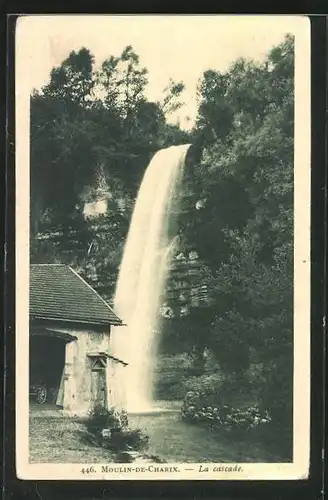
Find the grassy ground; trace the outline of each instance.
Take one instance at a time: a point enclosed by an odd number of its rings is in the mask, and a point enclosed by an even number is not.
[[[129,422],[131,427],[143,429],[150,437],[150,446],[149,453],[160,456],[168,462],[192,463],[207,462],[228,462],[232,463],[239,462],[281,462],[281,457],[267,450],[263,445],[247,440],[234,440],[225,435],[216,431],[212,431],[207,427],[198,426],[186,423],[181,420],[179,412],[167,412],[165,413],[157,413],[150,415],[130,415]]]
[[[107,450],[93,446],[85,442],[85,427],[82,423],[63,417],[57,410],[50,408],[42,408],[32,407],[30,412],[29,431],[29,462],[34,463],[106,463],[113,461],[113,455]]]
[[[280,457],[269,452],[265,447],[253,442],[229,439],[204,427],[189,425],[181,420],[177,405],[170,403],[165,405],[169,411],[159,412],[153,414],[137,415],[130,415],[129,420],[131,428],[142,428],[150,437],[150,448],[147,453],[157,455],[169,462],[270,462],[281,461]],[[45,408],[38,406],[33,406],[30,413],[30,462],[39,463],[108,463],[115,459],[109,451],[91,445],[85,441],[85,426],[81,423],[61,416],[59,412],[52,408]]]

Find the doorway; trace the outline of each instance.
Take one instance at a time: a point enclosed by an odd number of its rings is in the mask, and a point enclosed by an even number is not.
[[[30,381],[30,396],[36,398],[38,403],[48,403],[55,404],[65,363],[66,343],[63,339],[55,337],[49,337],[45,335],[31,335],[30,340],[29,371]]]
[[[98,355],[100,356],[92,356],[91,361],[91,396],[92,404],[93,408],[98,407],[107,408],[107,383],[106,379],[107,369],[107,358],[104,356]]]

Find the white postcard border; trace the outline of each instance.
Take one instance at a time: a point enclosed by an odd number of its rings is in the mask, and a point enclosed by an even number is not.
[[[28,52],[28,30],[25,29],[26,16],[18,20],[16,35],[16,233],[16,472],[19,479],[98,480],[164,480],[225,480],[302,479],[308,477],[310,445],[310,202],[310,55],[310,20],[305,16],[290,16],[292,31],[295,36],[295,142],[294,249],[294,460],[291,464],[276,463],[272,464],[255,463],[249,464],[157,464],[151,465],[160,469],[146,472],[136,470],[149,465],[127,464],[29,464],[28,459],[28,425],[29,413],[28,360],[29,339],[28,335],[29,323],[29,162],[29,95],[25,82],[30,70]],[[219,466],[232,467],[237,466],[242,469],[238,471],[215,471]],[[179,472],[160,472],[161,467],[178,467]],[[83,474],[82,468],[95,468],[95,473]],[[102,472],[102,467],[107,467],[117,472]],[[127,472],[122,471],[128,467],[133,467],[135,471]],[[209,471],[200,472],[200,467]],[[276,16],[278,23],[281,16]]]

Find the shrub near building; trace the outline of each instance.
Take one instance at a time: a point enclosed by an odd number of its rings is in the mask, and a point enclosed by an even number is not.
[[[129,427],[127,413],[123,410],[119,412],[113,409],[107,410],[100,406],[96,406],[90,413],[89,417],[86,423],[87,430],[95,437],[99,445],[115,452],[127,450],[136,450],[140,451],[148,448],[149,436],[139,429],[130,429]]]

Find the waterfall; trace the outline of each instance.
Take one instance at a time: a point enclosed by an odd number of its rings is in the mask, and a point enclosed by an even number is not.
[[[156,153],[146,169],[138,194],[132,217],[121,263],[114,301],[114,310],[127,326],[114,328],[112,332],[112,349],[116,356],[129,364],[124,370],[124,380],[115,382],[124,385],[124,405],[129,412],[147,411],[152,408],[153,366],[156,356],[159,322],[159,310],[161,298],[165,288],[174,237],[172,226],[173,217],[171,211],[173,199],[178,195],[186,156],[190,145],[180,145],[161,150]]]

